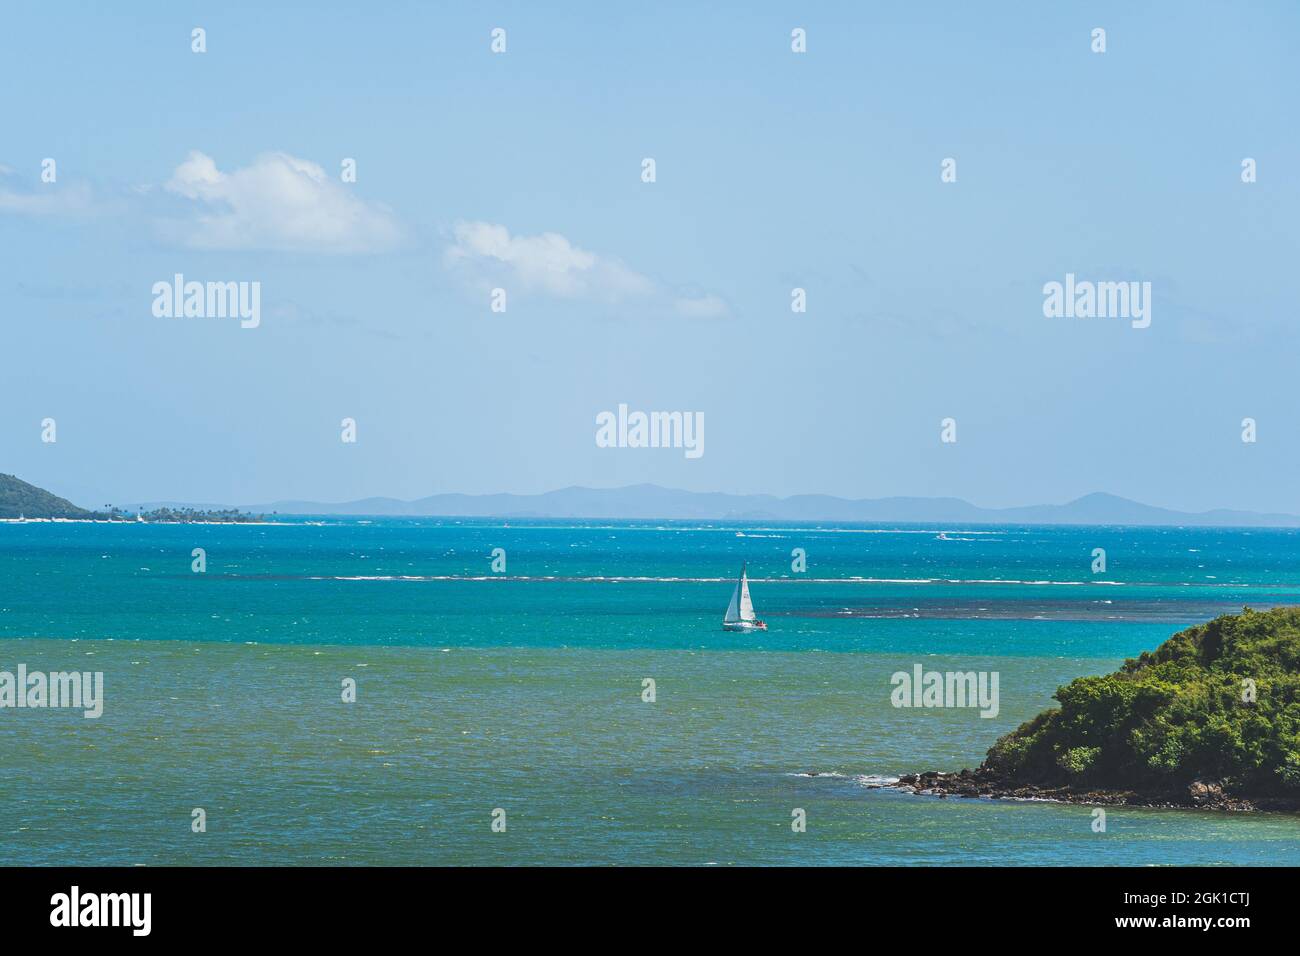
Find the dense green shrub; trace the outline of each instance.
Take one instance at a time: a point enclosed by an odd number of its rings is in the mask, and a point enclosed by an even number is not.
[[[1055,692],[1061,708],[1042,713],[999,740],[989,752],[985,767],[1027,784],[1128,789],[1180,790],[1196,779],[1219,780],[1230,793],[1261,795],[1300,795],[1300,608],[1291,607],[1259,612],[1247,609],[1180,632],[1153,651],[1127,662],[1113,675],[1078,678]],[[1254,684],[1255,701],[1244,700],[1248,680]]]

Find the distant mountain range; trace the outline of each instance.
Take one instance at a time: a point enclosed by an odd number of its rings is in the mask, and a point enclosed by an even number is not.
[[[957,523],[974,524],[1181,525],[1204,526],[1300,527],[1300,516],[1228,510],[1188,513],[1147,505],[1105,493],[1090,494],[1064,504],[991,509],[979,507],[961,499],[900,497],[872,499],[848,499],[824,495],[773,496],[691,492],[643,484],[609,489],[571,487],[536,495],[493,494],[489,495],[442,494],[410,501],[379,497],[341,503],[326,503],[292,500],[242,506],[242,510],[263,514],[544,518],[593,518]],[[143,503],[143,509],[182,506],[175,502]],[[226,506],[206,504],[187,506],[215,510]]]
[[[411,501],[379,497],[341,503],[289,500],[242,506],[240,510],[254,514],[535,518],[661,519],[764,521],[906,522],[980,524],[1175,525],[1188,526],[1300,527],[1300,516],[1219,509],[1197,513],[1182,512],[1143,504],[1106,493],[1093,493],[1061,505],[1040,505],[995,509],[979,507],[961,499],[903,497],[848,499],[824,495],[773,496],[691,492],[645,484],[609,489],[571,487],[536,495],[493,494],[489,495],[442,494]],[[90,517],[93,513],[11,475],[0,475],[0,518]],[[127,506],[128,511],[181,508],[219,513],[227,505],[172,502],[145,502]]]

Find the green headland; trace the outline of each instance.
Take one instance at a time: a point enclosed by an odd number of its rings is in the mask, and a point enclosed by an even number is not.
[[[1113,674],[1078,678],[1056,691],[1059,708],[1045,711],[995,742],[981,767],[956,774],[930,773],[902,777],[900,787],[946,795],[1033,797],[1083,802],[1241,809],[1300,810],[1300,607],[1282,607],[1259,613],[1248,608],[1181,631],[1155,649],[1127,661]]]

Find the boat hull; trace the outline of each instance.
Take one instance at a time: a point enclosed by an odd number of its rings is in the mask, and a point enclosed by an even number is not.
[[[752,622],[724,622],[722,626],[724,630],[735,632],[744,632],[762,630],[766,631],[767,627],[766,623],[760,620]]]

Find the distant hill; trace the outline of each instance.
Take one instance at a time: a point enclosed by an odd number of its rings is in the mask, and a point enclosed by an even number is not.
[[[442,494],[411,501],[380,497],[337,503],[288,500],[245,506],[250,511],[267,514],[535,518],[599,518],[770,521],[914,522],[982,524],[1038,524],[1300,527],[1300,516],[1225,510],[1189,513],[1147,505],[1105,493],[1091,494],[1061,505],[1041,505],[997,509],[983,508],[957,498],[894,497],[874,499],[848,499],[825,495],[771,496],[682,491],[644,484],[610,489],[571,487],[536,495],[495,494],[487,495]],[[177,505],[171,501],[142,504],[145,509]]]
[[[91,512],[77,506],[68,501],[10,475],[0,474],[0,518],[82,518],[91,516]]]

